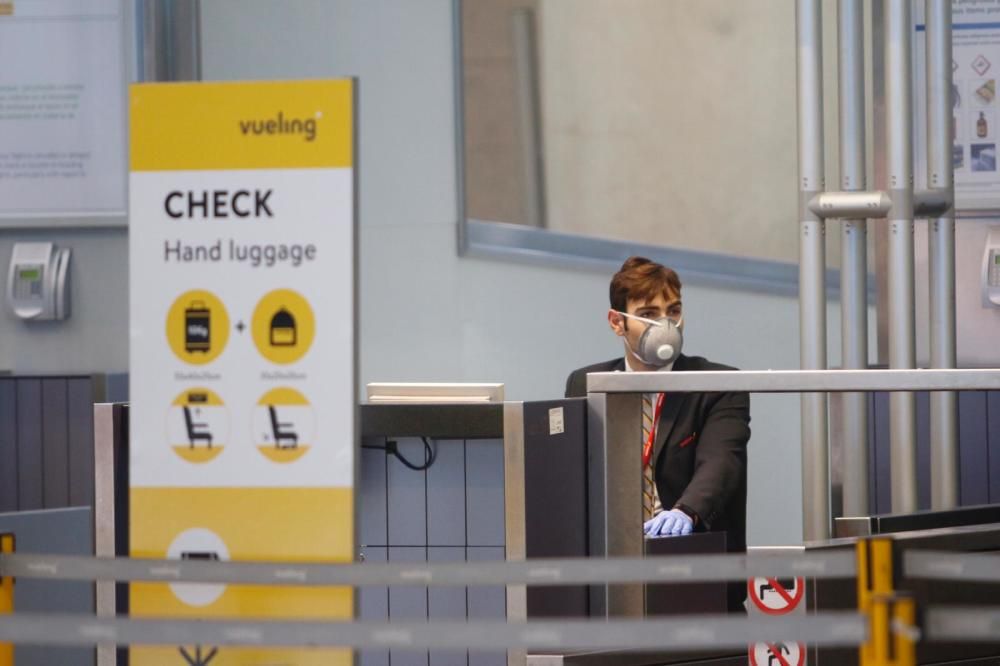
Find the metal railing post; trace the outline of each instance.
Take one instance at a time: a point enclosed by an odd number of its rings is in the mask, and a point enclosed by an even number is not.
[[[802,369],[825,369],[827,365],[826,338],[825,253],[825,222],[809,208],[810,201],[825,189],[824,174],[821,6],[819,0],[797,0],[797,42],[798,114],[800,257],[799,275],[800,289],[799,309],[800,321],[800,364]],[[829,461],[827,417],[827,396],[823,393],[804,393],[801,398],[803,518],[803,537],[808,540],[826,539],[830,537]]]
[[[588,492],[590,554],[596,557],[642,557],[644,550],[641,505],[641,479],[642,471],[641,448],[633,444],[642,438],[642,399],[640,394],[588,394],[588,464],[590,470]],[[590,609],[593,616],[622,617],[641,617],[644,613],[643,585],[594,585],[590,591]]]
[[[886,82],[887,155],[889,187],[892,206],[889,216],[888,280],[889,284],[889,364],[892,369],[915,368],[913,190],[912,129],[911,0],[885,0],[886,37],[885,42]],[[890,396],[890,418],[891,506],[894,513],[909,513],[917,510],[915,396],[911,393],[895,393]]]
[[[862,0],[841,0],[838,11],[840,130],[840,186],[843,191],[865,191],[867,187],[865,161],[864,33]],[[841,314],[842,368],[863,369],[868,367],[867,254],[867,219],[843,219],[842,225]],[[867,515],[869,510],[868,459],[868,411],[867,396],[862,393],[846,393],[842,396],[843,470],[843,501],[844,515]]]
[[[930,360],[932,368],[956,368],[955,241],[954,189],[952,151],[952,28],[951,3],[940,0],[925,0],[926,33],[927,109],[927,182],[930,189],[942,192],[950,206],[939,217],[928,219],[930,344]],[[959,504],[957,395],[953,392],[938,392],[930,394],[931,501],[933,510],[955,508]]]
[[[855,550],[857,558],[857,596],[858,612],[867,618],[869,625],[869,639],[859,647],[859,663],[863,666],[881,666],[888,663],[890,635],[889,605],[878,602],[887,598],[893,591],[892,550],[892,541],[886,538],[861,539],[856,543]]]

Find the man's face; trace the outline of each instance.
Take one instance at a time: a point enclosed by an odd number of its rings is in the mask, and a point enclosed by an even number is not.
[[[645,301],[634,299],[628,299],[625,313],[654,320],[664,317],[670,317],[676,324],[680,320],[682,313],[682,303],[680,299],[680,294],[672,291],[667,294],[659,293],[654,297]],[[616,335],[624,337],[631,349],[637,349],[641,335],[649,325],[640,321],[622,316],[619,312],[611,309],[608,314],[609,324]]]

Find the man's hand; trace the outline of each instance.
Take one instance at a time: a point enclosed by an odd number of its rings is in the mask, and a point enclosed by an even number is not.
[[[643,529],[645,534],[651,537],[686,535],[691,533],[693,529],[693,520],[683,511],[679,509],[674,509],[667,511],[663,511],[644,523]]]

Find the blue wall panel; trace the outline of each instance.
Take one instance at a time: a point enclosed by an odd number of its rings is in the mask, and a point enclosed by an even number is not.
[[[44,465],[42,441],[42,408],[41,381],[37,379],[19,379],[17,383],[18,491],[18,510],[44,509]]]
[[[18,496],[18,481],[19,473],[17,443],[17,396],[15,379],[0,379],[0,513],[16,511],[19,505]]]
[[[394,456],[388,456],[386,460],[388,475],[388,546],[424,546],[427,544],[426,472],[409,469]],[[414,465],[422,464],[425,459],[425,450],[422,441],[417,438],[398,439],[398,449],[403,456]]]
[[[49,508],[57,508],[69,506],[69,487],[70,483],[69,464],[68,435],[67,383],[65,378],[46,378],[41,380],[42,418],[42,443],[44,467],[43,475],[44,479],[44,507]]]
[[[986,404],[987,400],[985,392],[959,392],[960,477],[959,481],[960,495],[960,503],[965,506],[989,503],[989,480],[988,445],[986,427]]]
[[[92,380],[88,378],[68,378],[67,383],[68,455],[69,467],[69,481],[68,500],[70,506],[88,506],[94,503],[94,428],[93,417],[94,389]]]
[[[437,454],[435,462],[427,471],[427,518],[428,546],[465,546],[467,490],[465,479],[465,446],[463,440],[441,440],[436,442]]]

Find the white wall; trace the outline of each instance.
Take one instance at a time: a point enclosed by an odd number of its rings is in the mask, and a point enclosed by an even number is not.
[[[0,284],[6,289],[7,271],[15,242],[42,241],[73,249],[69,271],[71,315],[67,320],[55,322],[25,322],[16,318],[7,306],[0,307],[0,369],[23,373],[60,373],[125,372],[128,364],[128,240],[124,228],[86,230],[0,230]]]
[[[538,7],[543,142],[545,154],[547,227],[560,231],[793,262],[798,260],[798,235],[789,232],[797,222],[796,47],[795,5],[785,0],[544,0]],[[837,2],[823,0],[824,22],[825,121],[829,137],[837,136]],[[831,188],[838,182],[836,141],[831,140],[825,152]],[[830,238],[832,260],[839,261],[839,234]],[[664,210],[671,214],[669,229],[663,227]]]
[[[620,346],[605,324],[609,270],[570,270],[458,257],[455,247],[458,216],[452,0],[383,0],[279,3],[266,0],[214,0],[201,6],[205,79],[260,79],[357,75],[360,79],[361,381],[426,380],[496,380],[505,382],[509,399],[542,399],[561,396],[566,375],[575,367],[620,355]],[[690,285],[685,287],[686,351],[745,368],[793,368],[798,366],[797,309],[795,299]],[[801,539],[801,505],[798,396],[756,396],[752,398],[753,432],[750,449],[750,543],[759,545],[796,543]]]
[[[94,217],[95,228],[33,228],[34,220],[26,220],[23,228],[0,228],[0,287],[5,295],[8,268],[14,244],[18,242],[52,242],[72,250],[69,272],[71,317],[61,322],[25,322],[15,317],[6,304],[0,308],[0,372],[29,373],[120,373],[128,370],[128,248],[127,229],[121,225],[121,218]],[[136,72],[134,40],[126,38],[124,42],[126,79],[133,80]],[[135,19],[132,2],[123,1],[123,31],[129,34]],[[0,201],[0,211],[5,203]]]

